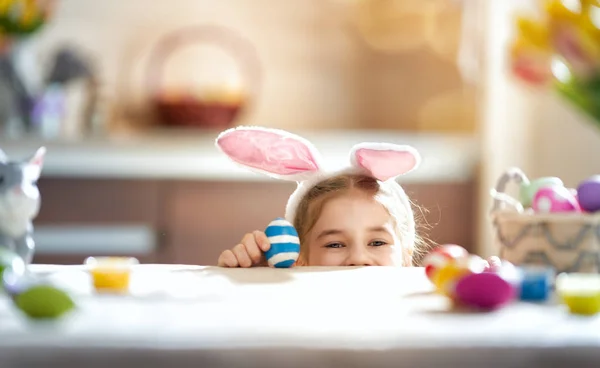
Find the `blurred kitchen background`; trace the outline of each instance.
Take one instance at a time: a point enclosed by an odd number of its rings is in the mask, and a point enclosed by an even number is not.
[[[511,34],[511,13],[516,3],[504,0],[242,0],[98,1],[85,0],[23,1],[21,10],[27,16],[13,27],[27,34],[16,38],[0,34],[1,65],[0,86],[0,147],[12,158],[26,158],[41,144],[48,148],[40,189],[43,208],[35,221],[37,249],[35,263],[80,263],[88,255],[132,254],[144,262],[214,264],[220,251],[236,244],[246,231],[264,228],[271,219],[282,214],[293,185],[250,174],[227,161],[213,146],[217,132],[234,125],[257,125],[286,129],[311,139],[332,165],[344,161],[352,144],[367,140],[410,144],[422,151],[423,167],[400,180],[417,205],[422,234],[431,244],[457,243],[483,255],[495,253],[490,244],[489,190],[503,170],[512,165],[521,166],[530,176],[557,175],[570,184],[599,171],[600,161],[593,159],[600,141],[597,130],[567,104],[554,97],[532,92],[511,80],[506,69],[506,44]]]

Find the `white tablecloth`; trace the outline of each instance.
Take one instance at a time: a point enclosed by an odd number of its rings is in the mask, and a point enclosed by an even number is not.
[[[561,306],[553,302],[543,304],[517,303],[492,313],[452,312],[445,298],[434,294],[422,268],[367,267],[363,268],[229,269],[189,266],[143,265],[134,270],[130,296],[94,295],[89,276],[76,266],[34,266],[36,270],[71,291],[78,305],[76,310],[58,322],[36,322],[28,320],[6,299],[0,299],[0,367],[123,367],[138,364],[148,367],[444,367],[600,367],[600,317],[580,317],[571,315]]]

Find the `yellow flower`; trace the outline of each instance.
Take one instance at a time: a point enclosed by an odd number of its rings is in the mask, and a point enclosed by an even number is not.
[[[20,25],[27,26],[33,23],[38,17],[38,13],[37,4],[35,0],[24,0],[23,9],[20,20]]]
[[[559,0],[546,0],[544,8],[545,11],[552,23],[553,22],[566,22],[574,24],[577,24],[581,18],[582,14],[576,11],[574,11],[568,8],[563,1]]]
[[[7,14],[14,3],[14,0],[0,0],[0,15],[7,15]]]
[[[533,19],[522,17],[517,17],[517,29],[518,35],[516,43],[524,47],[531,47],[548,50],[551,48],[549,28],[543,23]]]

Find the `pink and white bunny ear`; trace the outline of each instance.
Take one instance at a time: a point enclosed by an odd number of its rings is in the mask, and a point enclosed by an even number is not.
[[[28,166],[31,173],[34,177],[39,177],[41,173],[46,153],[46,148],[42,146],[26,161]]]
[[[44,160],[46,153],[46,148],[42,146],[29,158],[28,163],[31,165],[37,166],[41,169],[43,165]]]
[[[375,178],[381,181],[385,181],[407,173],[417,168],[420,163],[421,158],[417,150],[410,146],[385,143],[370,143],[366,142],[354,146],[350,153],[350,158],[352,166],[366,171]]]
[[[320,155],[314,146],[303,138],[282,130],[254,127],[239,127],[224,131],[216,138],[216,146],[231,159],[235,162],[252,170],[275,178],[293,181],[303,181],[313,176],[321,170]]]

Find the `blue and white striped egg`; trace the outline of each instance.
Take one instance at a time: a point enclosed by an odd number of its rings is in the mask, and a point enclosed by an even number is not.
[[[264,253],[269,265],[269,266],[279,268],[289,268],[295,263],[298,258],[300,250],[300,243],[297,231],[289,222],[282,218],[277,218],[269,224],[265,231],[265,233],[271,245],[270,249]]]

